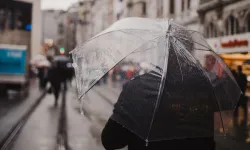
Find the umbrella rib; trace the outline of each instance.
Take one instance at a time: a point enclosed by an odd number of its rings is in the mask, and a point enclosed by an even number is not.
[[[132,52],[131,53],[131,54],[139,52],[143,50],[145,50],[145,51],[155,48],[156,47],[158,46],[156,46],[149,48],[140,50],[141,47],[147,43],[143,44],[143,45]],[[153,40],[156,40],[158,38],[163,38],[163,36],[161,37],[157,37],[151,40],[150,40],[146,42],[151,42],[155,43],[157,42]],[[130,54],[129,53],[129,55],[130,55]]]
[[[182,68],[181,69],[182,65],[180,63],[177,53],[175,50],[175,47],[173,51],[175,52],[177,59],[180,69],[180,72],[182,77],[182,81],[183,81],[183,77]]]
[[[186,50],[185,49],[186,49],[177,38],[175,38],[177,42],[175,42],[179,44],[178,45],[182,48],[180,49],[184,49],[184,52],[181,53],[187,52],[185,53],[187,54],[185,55],[186,54],[183,54],[184,59],[186,59],[186,61],[189,61],[195,64],[196,64],[197,61],[191,53]],[[187,57],[186,55],[188,55]]]
[[[208,76],[204,70],[204,68],[199,64],[196,65],[201,69],[201,70],[204,75],[209,82],[211,86],[214,96],[216,100],[215,99],[217,106],[218,104],[219,109],[221,109],[221,107],[217,99],[217,97],[214,90],[213,85],[211,81]],[[224,133],[225,131],[225,127],[223,122],[222,115],[221,111],[219,110],[221,122],[222,122],[222,126]]]
[[[146,40],[144,39],[143,38],[133,34],[129,33],[125,31],[123,31],[121,30],[120,32],[133,36],[134,36],[144,41]]]
[[[204,45],[197,42],[193,40],[193,42],[201,46],[203,46],[203,47],[208,49],[209,50],[203,50],[205,51],[214,51],[210,48],[205,46]],[[182,39],[188,41],[189,41],[189,40],[182,37],[178,37],[174,36],[176,39]],[[202,50],[204,49],[196,49],[198,50]]]
[[[104,75],[99,78],[94,82],[93,83],[86,91],[82,94],[81,95],[78,99],[79,100],[83,98],[86,93],[88,93],[89,90],[93,87],[94,87],[94,86],[97,82],[98,81],[112,69],[118,64],[128,57],[130,55],[135,51],[139,49],[149,42],[149,41],[144,42],[143,44],[140,44],[142,45],[138,47],[138,48],[131,52],[126,56],[118,62],[105,73],[104,74]],[[152,41],[158,38],[160,37],[158,37],[156,38],[155,38],[151,40],[150,41]]]
[[[123,30],[129,30],[144,31],[148,31],[150,30],[146,30],[134,29],[121,29],[117,30],[114,30],[110,31],[100,34],[98,34],[95,36],[82,43],[81,45],[83,45],[83,46],[90,41],[91,41],[101,36],[111,33],[116,32],[120,32],[124,33]],[[78,48],[76,48],[70,52],[69,53],[71,54]],[[159,32],[158,30],[157,32]]]
[[[153,114],[152,120],[151,121],[149,130],[147,135],[146,142],[146,146],[148,143],[148,139],[150,135],[154,120],[154,119],[156,112],[157,107],[159,107],[159,98],[161,97],[163,90],[162,84],[161,83],[159,86],[159,91],[156,102],[155,107]],[[166,43],[165,48],[164,46],[165,52],[165,60],[164,64],[163,73],[161,80],[162,81],[160,82],[164,84],[166,79],[166,75],[163,74],[167,73],[167,69],[168,63],[167,56],[169,57],[169,53],[167,54],[167,48],[169,48],[169,44],[170,40],[169,41],[169,36],[166,36]],[[164,38],[165,40],[165,37],[163,37]]]
[[[218,102],[215,92],[213,88],[213,85],[209,78],[205,72],[203,67],[199,64],[197,64],[198,68],[200,68],[201,71],[210,83],[211,87],[213,91],[213,93],[216,99],[216,102],[219,108],[221,108],[220,104]],[[221,112],[219,111],[220,112],[220,116],[222,123],[222,127],[225,132],[225,128],[223,123],[222,116]],[[196,60],[193,55],[190,54],[190,58],[191,57],[195,60]]]

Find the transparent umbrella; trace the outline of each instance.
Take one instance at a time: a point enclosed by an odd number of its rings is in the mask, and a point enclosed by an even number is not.
[[[118,97],[113,97],[114,110],[110,110],[112,119],[147,142],[171,139],[191,138],[213,136],[215,128],[223,129],[224,134],[228,131],[229,117],[236,105],[240,96],[241,92],[235,80],[227,66],[219,56],[215,54],[201,34],[195,31],[189,30],[171,21],[159,20],[152,20],[144,18],[127,18],[114,23],[111,27],[75,48],[72,52],[80,101],[84,101],[84,97],[97,82],[110,70],[116,66],[130,65],[139,66],[142,62],[146,67],[137,68],[135,72],[126,72],[126,80],[120,93],[117,93]],[[215,115],[217,119],[213,119]]]

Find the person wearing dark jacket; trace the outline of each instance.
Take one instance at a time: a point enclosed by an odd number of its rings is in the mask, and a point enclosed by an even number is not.
[[[184,67],[180,70],[175,54],[170,52],[169,57],[172,59],[168,65],[168,70],[161,99],[158,105],[157,110],[154,115],[155,108],[161,82],[161,74],[154,71],[136,77],[126,83],[123,87],[123,89],[114,108],[113,113],[102,132],[102,144],[106,150],[114,150],[123,148],[127,146],[129,150],[165,150],[169,149],[180,150],[186,149],[199,150],[215,150],[214,133],[214,112],[216,108],[214,93],[210,82],[199,67],[194,67],[184,62],[182,64]],[[149,142],[144,141],[148,138]]]
[[[191,150],[215,150],[215,144],[213,138],[213,137],[196,138],[190,139],[168,140],[161,141],[149,143],[147,147],[144,140],[143,140],[133,133],[125,128],[121,125],[111,119],[109,119],[102,133],[102,141],[103,145],[106,150],[114,150],[121,149],[127,146],[129,150],[181,150],[191,148],[193,149]]]
[[[55,97],[55,106],[59,105],[58,104],[58,100],[61,89],[61,84],[65,82],[66,79],[65,74],[66,74],[64,69],[60,67],[58,62],[53,62],[53,64],[51,68],[49,69],[48,74],[48,79],[51,84],[51,89]]]
[[[145,74],[135,78],[124,85],[123,90],[115,106],[113,114],[107,123],[102,132],[102,144],[106,150],[114,150],[123,148],[127,146],[129,150],[166,150],[168,149],[181,150],[189,148],[193,150],[215,150],[215,144],[213,138],[213,133],[208,133],[211,136],[206,136],[206,132],[204,137],[194,138],[189,138],[170,140],[163,140],[154,142],[149,142],[148,144],[134,132],[139,130],[143,131],[143,129],[148,128],[147,124],[150,118],[144,116],[151,116],[154,109],[152,105],[147,105],[150,103],[141,100],[148,96],[148,92],[141,92],[139,97],[134,95],[140,91],[132,87],[136,86],[139,87],[142,82],[146,80],[150,82],[143,82],[143,84],[149,84],[143,86],[150,86],[153,84],[148,80],[155,80],[152,74]],[[175,114],[176,109],[174,110],[165,110],[167,105],[171,104],[171,100],[169,97],[169,103],[166,101],[162,101],[159,107],[159,112],[156,116],[155,121],[156,125],[152,126],[152,129],[159,133],[162,128],[162,135],[160,132],[159,136],[169,135],[170,139],[174,134],[178,135],[180,131],[175,130],[175,126],[181,126],[182,122],[178,121],[174,122],[174,118],[181,117],[177,114]],[[134,103],[133,107],[138,109],[140,105],[144,106],[144,109],[149,111],[143,113],[144,117],[139,115],[138,118],[132,118],[135,120],[140,120],[137,122],[145,122],[141,126],[137,127],[133,125],[125,127],[120,124],[121,123],[126,124],[126,120],[130,120],[132,119],[123,112],[131,112],[131,114],[140,114],[145,110],[139,110],[142,112],[135,112],[131,105],[128,109],[128,101],[132,101]],[[200,115],[206,119],[202,120],[201,118],[196,120],[198,122],[202,125],[203,124],[205,129],[209,129],[213,132],[213,126],[212,113]],[[192,117],[196,117],[199,115],[187,115],[187,119],[183,121],[183,123],[187,121],[192,119]],[[167,91],[163,96],[163,98],[167,98]],[[153,93],[158,94],[153,91],[150,95],[154,98]],[[187,130],[186,132],[184,128],[183,131],[189,134],[188,132],[193,133]],[[200,135],[202,135],[203,129],[201,129]],[[138,103],[134,102],[137,100],[141,101]],[[157,83],[158,78],[154,83]],[[144,87],[143,91],[147,89]],[[165,130],[163,126],[168,129]],[[200,127],[198,124],[197,128],[199,128]],[[174,87],[173,90],[177,90]],[[200,131],[197,129],[197,133]],[[170,120],[166,118],[170,118]],[[166,119],[166,121],[162,120]]]

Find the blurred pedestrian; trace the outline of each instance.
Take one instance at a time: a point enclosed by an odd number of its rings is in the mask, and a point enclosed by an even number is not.
[[[38,70],[39,86],[40,90],[44,90],[47,84],[46,72],[46,68],[44,67],[39,67]]]
[[[38,70],[39,86],[41,90],[44,90],[46,87],[48,80],[48,71],[51,64],[47,58],[43,59],[45,60],[40,61],[37,65]]]
[[[55,101],[54,100],[54,105],[56,106],[58,105],[58,101],[59,95],[61,88],[61,84],[62,80],[61,78],[60,69],[58,68],[56,63],[53,63],[53,64],[49,70],[48,74],[48,78],[51,85],[50,89],[50,93],[51,91],[54,95]]]
[[[233,69],[231,69],[232,74],[234,77],[236,82],[238,82],[237,79],[238,79],[238,75],[236,71]]]
[[[244,96],[247,88],[247,81],[248,83],[247,78],[247,76],[243,73],[242,68],[242,66],[238,66],[238,84],[239,86],[242,91],[242,92]]]
[[[52,65],[48,72],[48,79],[51,84],[51,90],[54,95],[55,99],[55,101],[54,105],[57,106],[58,104],[58,100],[61,89],[61,85],[62,83],[66,86],[65,84],[67,84],[66,81],[66,75],[65,70],[61,67],[59,62],[55,61],[53,61]],[[63,87],[65,88],[67,87]]]
[[[248,108],[247,106],[248,102],[248,98],[245,94],[246,92],[248,80],[247,82],[247,76],[243,73],[242,66],[238,66],[238,74],[237,72],[238,77],[237,82],[238,80],[238,84],[242,92],[242,94],[239,100],[239,104],[238,106],[242,107],[243,111],[243,120],[240,124],[239,127],[240,125],[240,132],[239,136],[242,137],[246,138],[247,136],[247,128],[248,112]],[[236,111],[238,111],[238,107],[237,106]]]

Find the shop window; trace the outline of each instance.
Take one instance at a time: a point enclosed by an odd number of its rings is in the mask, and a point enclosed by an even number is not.
[[[170,0],[170,6],[169,4],[170,9],[169,7],[170,13],[170,14],[174,14],[175,12],[175,0]]]
[[[226,35],[233,35],[239,33],[239,21],[235,17],[231,15],[231,17],[230,15],[226,21]]]

